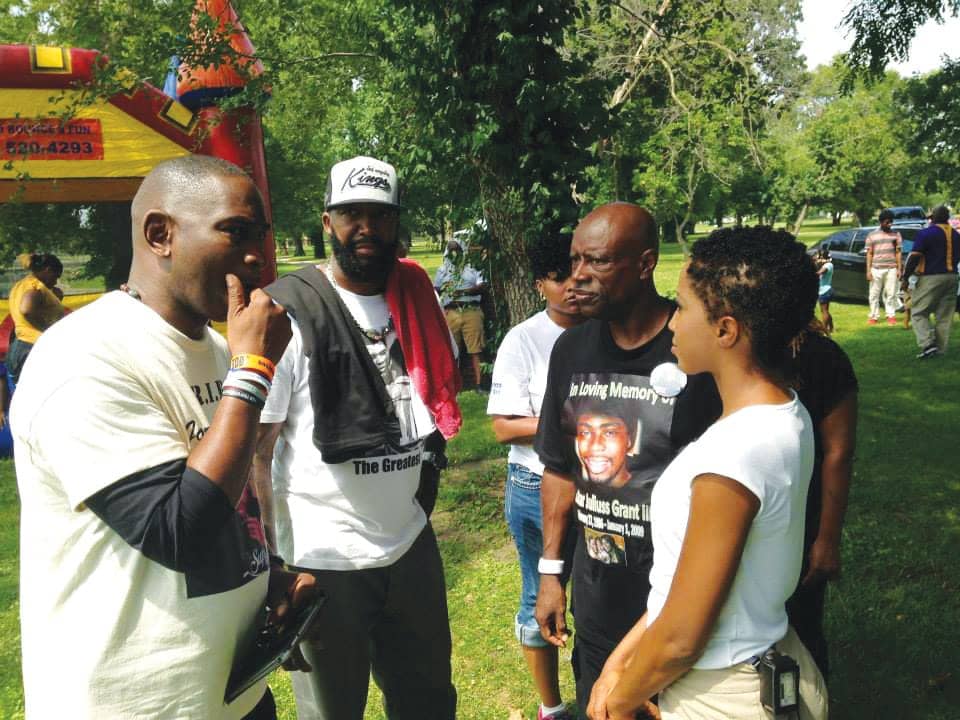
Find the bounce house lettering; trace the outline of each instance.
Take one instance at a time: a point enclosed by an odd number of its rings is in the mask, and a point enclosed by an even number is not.
[[[43,160],[102,160],[104,156],[102,127],[100,119],[75,119],[64,123],[54,118],[34,119],[12,118],[0,118],[0,158],[7,160],[16,159]]]

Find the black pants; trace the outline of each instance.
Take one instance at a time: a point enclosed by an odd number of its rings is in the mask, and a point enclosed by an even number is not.
[[[800,586],[787,602],[786,607],[790,624],[817,664],[825,681],[829,681],[829,654],[823,626],[826,587],[827,582],[808,588]]]
[[[451,680],[451,644],[443,569],[434,533],[429,523],[405,555],[391,566],[364,570],[344,571],[312,571],[328,599],[317,620],[316,641],[302,643],[301,649],[313,669],[312,673],[291,672],[299,720],[362,720],[367,699],[370,672],[384,695],[387,717],[391,720],[454,720],[456,712],[456,693]]]
[[[577,702],[582,714],[586,711],[593,686],[599,677],[605,663],[614,648],[604,645],[595,644],[577,633],[571,661],[575,681]]]
[[[572,655],[572,663],[576,687],[576,694],[581,716],[585,718],[585,713],[593,686],[599,677],[605,663],[614,648],[603,644],[599,645],[594,644],[588,639],[582,638],[578,634]],[[638,720],[644,720],[650,716],[642,712],[635,715]],[[656,703],[656,696],[652,699]]]

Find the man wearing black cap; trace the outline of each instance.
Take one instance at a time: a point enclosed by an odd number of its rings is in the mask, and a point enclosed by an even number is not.
[[[424,489],[442,463],[443,438],[453,436],[461,423],[455,399],[459,383],[449,335],[428,275],[413,262],[397,259],[399,198],[394,166],[373,158],[359,157],[336,164],[330,173],[323,224],[331,239],[333,261],[293,272],[266,289],[290,313],[293,337],[278,365],[271,394],[261,415],[261,428],[252,472],[272,549],[293,566],[313,573],[329,599],[317,623],[314,641],[303,643],[303,651],[316,672],[291,674],[300,719],[362,720],[371,671],[385,698],[386,715],[392,720],[453,719],[457,697],[451,681],[451,644],[441,558],[428,517],[434,499]]]
[[[917,285],[911,294],[912,308],[912,322],[919,348],[918,359],[925,359],[946,352],[957,295],[958,283],[957,267],[960,260],[960,236],[949,224],[950,213],[946,206],[937,206],[930,214],[931,225],[917,233],[903,273],[902,290],[907,291],[909,277],[916,271],[919,275]],[[931,326],[929,319],[931,312],[935,317],[935,325]]]

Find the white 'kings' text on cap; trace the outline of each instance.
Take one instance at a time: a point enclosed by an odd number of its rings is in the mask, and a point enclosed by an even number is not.
[[[395,168],[388,163],[369,157],[362,156],[337,163],[331,170],[328,181],[325,206],[329,208],[347,204],[368,202],[400,207],[397,177]]]

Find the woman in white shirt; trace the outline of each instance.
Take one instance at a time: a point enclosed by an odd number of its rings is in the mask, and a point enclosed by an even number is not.
[[[678,308],[670,324],[680,368],[687,373],[711,372],[723,401],[723,416],[697,440],[686,447],[666,469],[654,488],[651,507],[654,556],[647,612],[613,652],[592,692],[588,714],[591,719],[632,720],[638,710],[672,719],[771,718],[761,705],[759,675],[755,664],[773,645],[801,664],[799,718],[826,718],[826,699],[818,669],[788,625],[784,603],[795,588],[801,568],[805,504],[814,458],[811,418],[790,387],[791,341],[812,319],[818,288],[816,271],[803,246],[786,232],[759,227],[720,229],[694,245],[678,287]],[[649,701],[659,693],[659,710]]]
[[[555,342],[565,329],[582,322],[571,281],[569,252],[571,236],[565,235],[531,249],[529,256],[537,288],[547,307],[510,330],[504,338],[497,353],[487,411],[493,418],[493,429],[498,442],[510,445],[505,500],[505,515],[518,551],[521,573],[521,599],[515,622],[515,634],[523,649],[524,656],[540,697],[538,719],[564,720],[575,717],[565,709],[559,690],[557,648],[545,642],[533,615],[539,583],[537,564],[542,552],[542,528],[540,498],[540,482],[544,467],[532,447],[545,390],[550,353]]]

